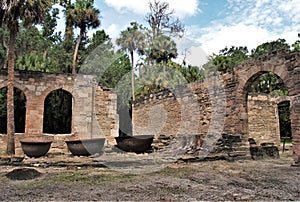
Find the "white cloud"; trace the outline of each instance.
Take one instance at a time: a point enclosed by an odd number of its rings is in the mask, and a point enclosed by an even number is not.
[[[105,2],[108,6],[112,7],[121,13],[129,12],[133,12],[142,15],[144,15],[149,12],[149,0],[121,0],[123,1],[117,0],[105,0]],[[178,0],[166,0],[164,1],[169,3],[170,9],[174,9],[176,16],[183,18],[187,16],[191,16],[196,14],[200,11],[198,7],[199,0],[184,0],[186,1]]]
[[[112,38],[118,37],[119,32],[119,28],[118,25],[114,24],[111,24],[106,30],[106,34],[107,34]]]
[[[249,25],[255,25],[260,27],[265,28],[270,30],[271,29],[277,32],[281,32],[284,26],[298,26],[300,19],[300,0],[284,0],[286,1],[278,0],[256,0],[255,4],[252,0],[246,0],[242,1],[238,0],[228,0],[229,8],[235,11],[233,16],[231,16],[226,19],[228,23],[230,22],[233,24],[241,23],[241,22],[245,23]]]
[[[278,0],[258,0],[254,2],[251,0],[228,0],[228,15],[223,19],[212,21],[209,27],[201,28],[197,25],[187,27],[187,34],[201,44],[202,49],[209,55],[213,53],[218,54],[221,49],[232,46],[247,46],[249,51],[252,49],[265,42],[276,40],[279,38],[285,39],[290,44],[294,43],[298,38],[297,34],[300,32],[300,23],[299,25],[300,17],[300,0],[288,0],[284,1]]]
[[[241,23],[234,26],[225,26],[221,25],[215,28],[214,27],[206,31],[208,32],[197,39],[201,44],[202,49],[209,55],[213,53],[218,54],[220,50],[226,47],[237,46],[235,47],[242,46],[247,46],[249,50],[256,48],[257,45],[265,42],[269,40],[271,34],[266,30],[260,28],[253,25],[248,26]]]
[[[295,42],[298,38],[297,33],[293,30],[284,30],[280,33],[272,32],[254,25],[246,25],[242,23],[238,23],[240,24],[230,26],[220,25],[215,27],[207,28],[205,30],[206,34],[200,35],[202,36],[196,39],[201,44],[201,48],[209,55],[213,53],[218,54],[220,50],[226,47],[237,46],[235,47],[243,46],[247,46],[249,51],[261,44],[267,42],[276,40],[280,38],[286,39],[287,43],[291,44]]]

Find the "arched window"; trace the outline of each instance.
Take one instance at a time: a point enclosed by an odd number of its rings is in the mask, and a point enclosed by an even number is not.
[[[24,93],[24,92],[17,88],[14,88],[14,110],[15,128],[15,132],[18,133],[24,133],[25,131],[26,108],[26,97]],[[7,87],[3,87],[5,88],[0,89],[0,133],[4,133],[3,134],[7,133]]]
[[[72,94],[64,90],[60,89],[53,91],[46,97],[46,98],[44,102],[44,114],[43,129],[43,133],[60,134],[66,134],[71,133],[72,119]]]

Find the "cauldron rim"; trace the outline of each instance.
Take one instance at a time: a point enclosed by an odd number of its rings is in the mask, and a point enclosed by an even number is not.
[[[107,138],[96,138],[86,139],[82,139],[78,138],[80,139],[73,139],[65,140],[66,143],[77,143],[82,142],[80,143],[85,143],[97,140],[102,141],[106,139]]]
[[[23,139],[25,140],[20,140],[21,143],[36,144],[34,143],[39,144],[48,144],[54,142],[51,140],[37,140]]]
[[[140,135],[132,136],[129,135],[125,136],[119,136],[114,138],[117,139],[128,139],[126,138],[130,139],[128,138],[143,139],[149,139],[154,138],[154,135]]]

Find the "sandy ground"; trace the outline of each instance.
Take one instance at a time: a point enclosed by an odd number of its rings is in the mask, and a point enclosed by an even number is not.
[[[51,162],[51,158],[44,160],[44,163],[39,160],[33,159],[25,159],[25,165],[15,166],[0,165],[0,201],[111,201],[179,201],[212,200],[216,201],[223,200],[300,200],[300,167],[292,166],[293,162],[291,157],[291,153],[287,152],[282,155],[280,159],[273,159],[253,161],[254,160],[241,160],[232,162],[224,161],[201,162],[191,163],[176,163],[170,164],[152,173],[146,172],[142,174],[137,174],[126,172],[110,167],[102,167],[93,159],[86,157],[83,158],[73,157],[68,164],[66,158],[60,162],[44,164],[47,162]],[[25,167],[30,167],[40,172],[42,176],[29,180],[11,180],[6,175],[13,170]]]

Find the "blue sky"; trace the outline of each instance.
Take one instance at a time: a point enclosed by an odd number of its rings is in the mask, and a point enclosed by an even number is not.
[[[300,0],[202,0],[163,0],[169,3],[171,9],[175,9],[175,15],[181,19],[185,26],[186,32],[184,38],[176,41],[178,45],[180,53],[187,52],[192,64],[201,65],[207,56],[218,52],[225,47],[236,46],[247,46],[249,50],[253,49],[262,43],[283,38],[290,44],[294,42],[298,39],[297,35],[300,31]],[[98,29],[104,29],[113,39],[119,36],[120,32],[128,27],[131,21],[135,21],[148,26],[145,20],[145,16],[149,11],[148,0],[95,0],[95,7],[99,9],[101,13],[101,27]]]

